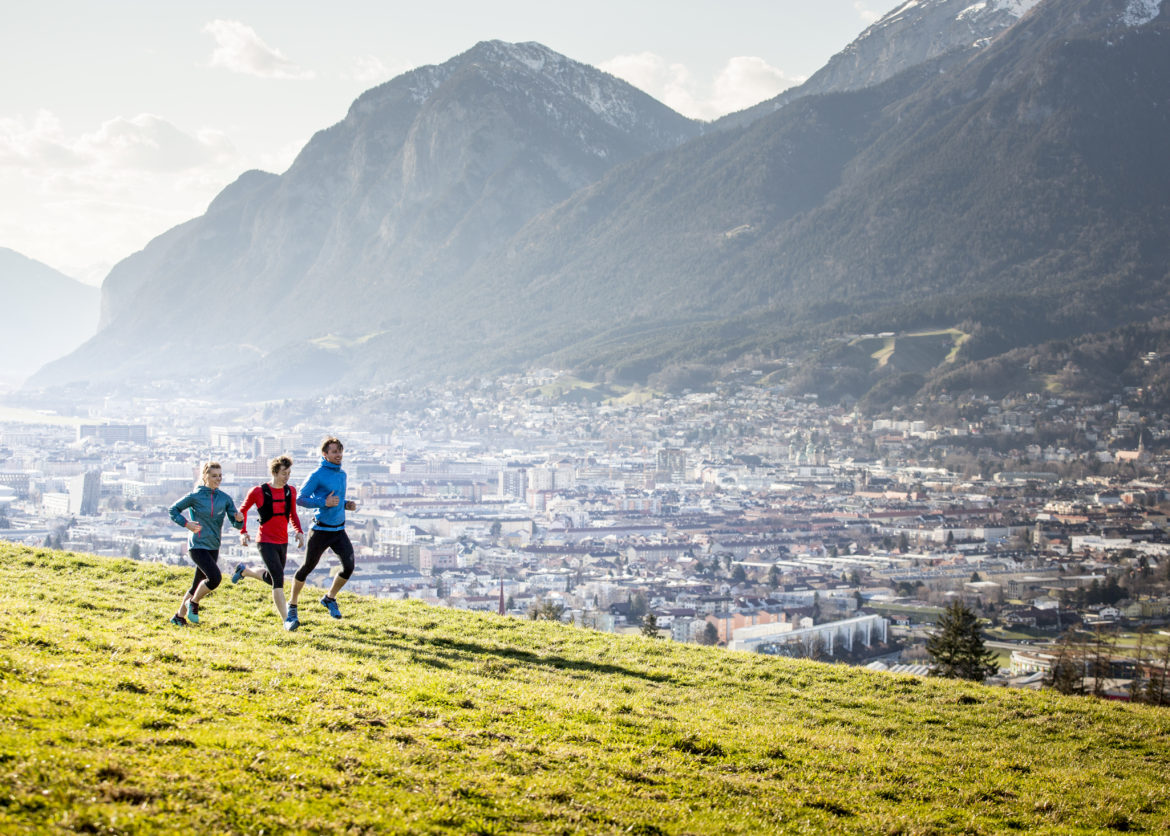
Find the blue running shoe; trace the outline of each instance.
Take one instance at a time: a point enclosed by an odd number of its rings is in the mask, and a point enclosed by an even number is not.
[[[286,620],[298,620],[299,624],[298,613],[298,605],[294,604],[287,605],[287,611]]]
[[[181,626],[185,626],[188,624],[187,619],[182,616],[176,614],[171,617],[170,622],[172,625]]]
[[[230,581],[234,584],[238,584],[244,576],[245,564],[241,562],[237,564]]]
[[[331,616],[336,619],[342,618],[341,613],[336,601],[327,597],[329,596],[325,596],[320,599],[320,603],[326,608]]]
[[[297,630],[300,625],[298,618],[294,615],[290,614],[286,619],[283,624],[285,630],[291,632]]]
[[[187,618],[192,624],[196,624],[200,623],[199,612],[199,604],[193,601],[190,601],[188,607],[188,613]]]

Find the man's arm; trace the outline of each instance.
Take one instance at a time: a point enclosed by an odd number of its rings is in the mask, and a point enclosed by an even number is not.
[[[262,489],[258,486],[252,489],[246,496],[244,504],[240,510],[243,519],[241,527],[242,534],[247,534],[247,518],[248,512],[251,507],[261,505]]]
[[[318,473],[314,471],[306,482],[298,492],[296,502],[296,504],[302,507],[315,508],[320,508],[324,507],[324,500],[319,498],[315,495],[319,485]]]
[[[290,504],[289,511],[289,519],[295,531],[299,534],[303,534],[302,526],[296,508],[298,501],[298,493],[295,487],[290,486],[293,500]]]

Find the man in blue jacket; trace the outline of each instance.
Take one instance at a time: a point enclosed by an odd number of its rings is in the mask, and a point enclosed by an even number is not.
[[[345,511],[356,511],[356,503],[346,500],[346,474],[341,468],[343,445],[336,437],[329,437],[321,444],[322,460],[317,470],[313,472],[298,492],[296,501],[298,506],[316,509],[306,550],[304,565],[295,573],[285,627],[294,630],[299,624],[297,604],[301,590],[326,549],[332,549],[341,561],[342,569],[334,579],[328,593],[319,600],[333,618],[342,618],[341,613],[336,601],[336,595],[352,575],[355,566],[354,550],[345,530]]]

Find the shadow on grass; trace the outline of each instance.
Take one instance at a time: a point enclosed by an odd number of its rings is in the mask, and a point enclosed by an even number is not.
[[[356,635],[338,634],[314,636],[314,642],[338,643],[359,648],[366,653],[395,651],[408,652],[416,662],[433,667],[449,667],[448,662],[480,660],[487,658],[506,660],[524,664],[592,675],[607,674],[631,677],[659,683],[676,682],[677,678],[669,674],[643,670],[608,663],[594,662],[551,654],[544,655],[522,648],[491,646],[464,639],[460,640],[444,637],[428,637],[413,641],[397,631],[384,632],[367,629],[356,631]]]

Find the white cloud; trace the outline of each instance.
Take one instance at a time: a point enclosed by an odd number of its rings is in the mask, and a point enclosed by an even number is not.
[[[309,79],[315,77],[313,72],[302,68],[284,56],[278,49],[268,46],[250,26],[238,21],[216,19],[205,25],[203,30],[214,37],[217,45],[210,59],[210,66],[223,68],[234,72],[266,78],[283,79]]]
[[[879,20],[882,16],[881,12],[874,11],[868,8],[867,4],[863,2],[854,2],[854,8],[861,20],[867,24],[871,24]]]
[[[671,64],[657,54],[646,52],[619,56],[601,64],[600,68],[633,84],[684,115],[701,119],[713,119],[771,98],[789,87],[802,82],[803,78],[791,77],[757,57],[737,57],[730,59],[710,83],[696,80],[686,66],[678,63]]]
[[[387,80],[391,77],[391,70],[385,66],[381,60],[374,56],[359,56],[352,61],[350,70],[343,77],[363,83],[381,82]]]
[[[782,71],[769,65],[759,57],[737,57],[731,59],[714,81],[714,101],[723,112],[737,111],[771,98],[785,89],[804,80],[786,77]]]
[[[19,117],[0,120],[0,167],[11,166],[40,170],[117,171],[175,171],[233,161],[237,156],[234,146],[222,132],[207,129],[190,135],[163,118],[150,114],[116,118],[106,121],[95,131],[71,138],[65,134],[57,117],[49,111],[41,110],[31,123]]]
[[[9,199],[0,202],[0,243],[84,280],[99,280],[113,263],[138,249],[157,234],[204,211],[209,201],[247,165],[227,135],[213,129],[188,133],[155,114],[112,118],[91,131],[70,135],[51,111],[40,111],[31,120],[20,117],[0,119],[0,192]]]

